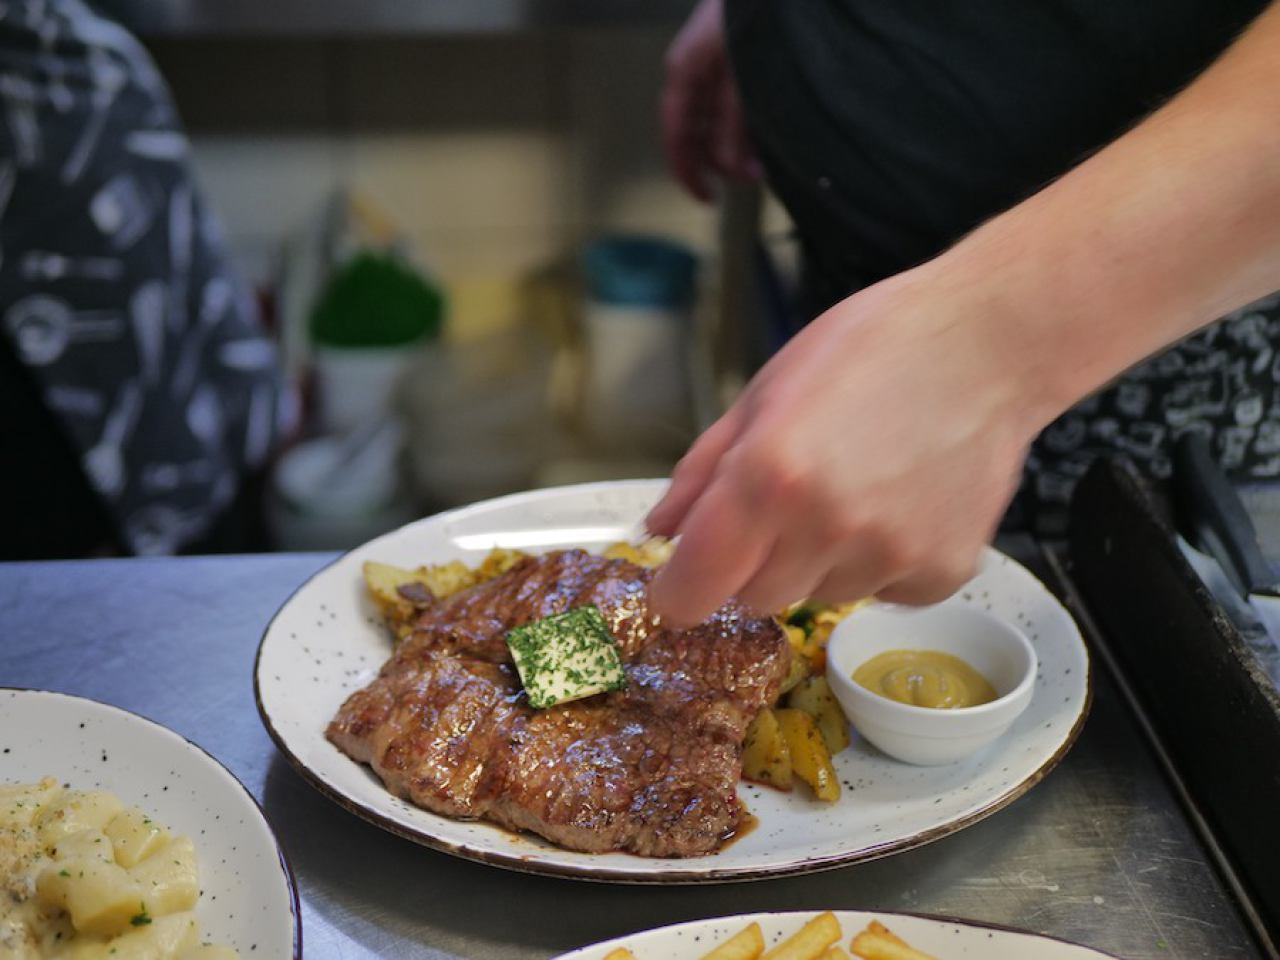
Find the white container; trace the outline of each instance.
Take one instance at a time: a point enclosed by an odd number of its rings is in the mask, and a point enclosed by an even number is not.
[[[688,351],[689,323],[684,310],[618,305],[589,301],[584,312],[584,330],[588,361],[588,383],[585,419],[592,436],[604,447],[625,446],[632,451],[683,449],[688,443],[692,426],[692,413]]]
[[[268,500],[268,518],[277,546],[286,551],[349,549],[416,518],[415,511],[403,492],[399,471],[400,428],[392,421],[367,424],[364,429],[348,437],[326,436],[300,443],[282,456],[274,471],[272,494]]]
[[[581,322],[587,362],[583,422],[595,447],[602,453],[624,453],[630,457],[649,457],[682,453],[693,436],[692,392],[690,385],[691,310],[695,294],[696,258],[679,244],[661,238],[630,235],[601,238],[587,247],[582,258],[587,295]]]
[[[422,348],[420,343],[389,347],[339,347],[316,345],[312,347],[312,365],[315,376],[318,424],[325,433],[346,433],[371,420],[384,416],[390,411],[392,398],[402,377]]]
[[[420,351],[402,385],[397,405],[404,418],[407,456],[417,499],[435,506],[459,505],[527,488],[541,459],[545,456],[551,422],[547,396],[548,348],[531,329],[514,329],[463,342],[437,342]]]
[[[827,677],[833,693],[858,732],[884,753],[908,763],[930,766],[950,763],[970,755],[1004,734],[1031,702],[1037,670],[1037,656],[1028,639],[1013,624],[955,601],[930,607],[912,608],[878,604],[858,610],[834,629],[827,650]],[[900,703],[860,686],[851,677],[856,669],[874,656],[893,650],[922,650],[943,652],[960,658],[984,676],[995,689],[999,697],[990,703],[966,708],[938,709]]]

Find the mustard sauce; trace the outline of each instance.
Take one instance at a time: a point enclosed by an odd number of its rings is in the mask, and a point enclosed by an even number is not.
[[[997,699],[997,693],[985,677],[960,658],[936,651],[922,650],[895,650],[882,653],[862,664],[853,673],[854,681],[872,692],[904,704],[941,709],[952,709],[981,705]]]

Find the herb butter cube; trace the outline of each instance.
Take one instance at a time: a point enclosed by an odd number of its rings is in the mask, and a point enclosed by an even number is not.
[[[530,623],[512,630],[507,637],[507,642],[531,706],[540,709],[626,687],[626,678],[618,648],[596,606],[586,606]]]

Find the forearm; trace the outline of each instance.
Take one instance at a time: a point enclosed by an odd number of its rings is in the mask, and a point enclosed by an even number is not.
[[[976,299],[981,319],[976,333],[999,361],[1025,372],[1030,415],[1044,422],[1153,352],[1227,312],[1280,287],[1280,6],[1273,5],[1214,66],[1162,109],[1052,185],[988,223],[923,269]]]

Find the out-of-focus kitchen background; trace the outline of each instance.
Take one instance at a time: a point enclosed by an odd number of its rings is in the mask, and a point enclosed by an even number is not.
[[[678,189],[663,163],[656,113],[666,47],[690,6],[689,2],[454,0],[173,0],[115,3],[119,18],[142,38],[169,83],[192,141],[197,178],[282,347],[284,365],[303,402],[300,429],[274,461],[263,498],[269,543],[280,549],[342,548],[434,510],[529,487],[596,479],[665,475],[701,427],[710,422],[775,340],[759,294],[759,238],[785,259],[787,226],[779,210],[747,189],[702,206]]]

